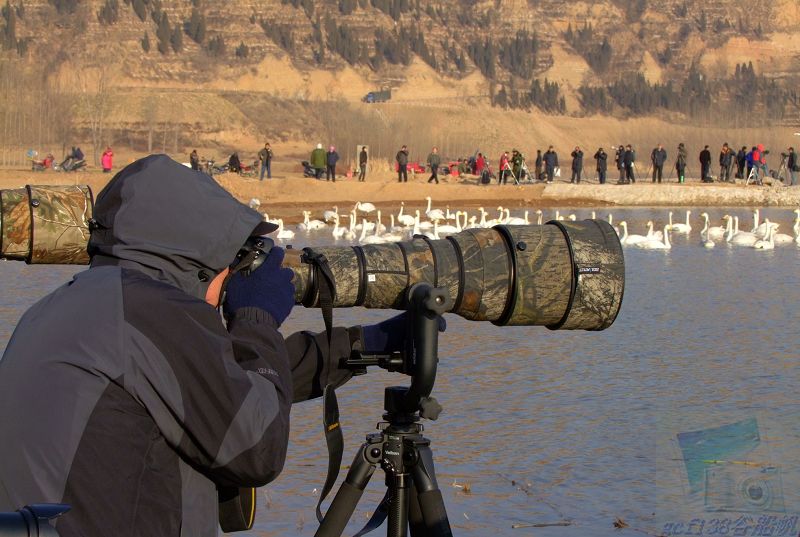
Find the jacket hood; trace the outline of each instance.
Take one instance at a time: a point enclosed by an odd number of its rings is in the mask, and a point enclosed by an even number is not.
[[[260,214],[235,199],[209,176],[177,163],[165,155],[152,155],[132,163],[119,172],[98,195],[94,211],[95,228],[91,234],[88,248],[92,266],[114,265],[137,269],[158,280],[177,286],[185,292],[202,299],[211,280],[234,260],[235,255],[251,234],[268,231]]]

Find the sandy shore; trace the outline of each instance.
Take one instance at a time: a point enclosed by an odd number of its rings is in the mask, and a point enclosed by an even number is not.
[[[339,179],[336,183],[304,178],[294,171],[287,171],[262,182],[255,178],[245,178],[232,174],[217,176],[218,182],[245,203],[256,197],[261,203],[260,210],[274,217],[281,217],[291,224],[302,218],[302,210],[311,210],[318,219],[322,211],[336,205],[343,211],[350,208],[357,201],[372,202],[379,208],[396,211],[400,202],[405,202],[408,211],[425,207],[425,196],[431,196],[435,207],[462,208],[484,206],[488,209],[501,205],[512,208],[616,206],[747,206],[758,207],[769,206],[800,207],[800,187],[705,184],[692,180],[682,185],[672,183],[656,184],[640,181],[633,185],[599,184],[589,181],[576,186],[568,183],[508,185],[477,185],[474,177],[460,181],[452,177],[440,184],[427,184],[427,176],[410,177],[408,183],[400,184],[388,173],[361,183],[351,179]],[[112,176],[95,171],[71,174],[0,169],[0,188],[14,188],[30,184],[89,184],[97,194]]]

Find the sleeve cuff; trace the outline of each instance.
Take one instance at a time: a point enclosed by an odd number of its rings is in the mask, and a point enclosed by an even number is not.
[[[280,328],[278,324],[271,314],[265,310],[257,307],[244,307],[237,309],[232,320],[236,321],[247,321],[260,324],[266,324],[271,327],[276,329]]]

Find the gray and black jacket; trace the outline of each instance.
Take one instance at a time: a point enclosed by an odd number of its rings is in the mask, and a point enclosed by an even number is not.
[[[321,369],[328,347],[323,335],[297,333],[284,340],[269,313],[257,308],[242,308],[225,327],[218,311],[203,300],[209,281],[226,267],[262,218],[258,213],[239,203],[207,176],[175,163],[165,156],[149,156],[122,170],[98,196],[95,215],[98,225],[90,240],[91,267],[36,303],[22,316],[0,362],[0,511],[12,510],[34,502],[69,503],[73,508],[56,523],[62,537],[137,536],[217,536],[217,488],[261,486],[273,480],[282,470],[288,441],[291,402],[320,395],[327,373]],[[351,351],[348,330],[334,329],[330,355],[345,357]]]

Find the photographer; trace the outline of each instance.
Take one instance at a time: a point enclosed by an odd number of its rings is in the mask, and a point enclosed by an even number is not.
[[[275,479],[283,467],[288,441],[290,404],[319,396],[326,385],[343,385],[352,375],[337,365],[362,340],[383,351],[400,342],[389,342],[390,324],[333,329],[329,343],[326,334],[296,333],[285,340],[277,330],[294,306],[292,271],[281,267],[284,250],[272,247],[261,266],[246,264],[251,258],[238,256],[249,237],[275,231],[258,213],[237,201],[207,175],[193,171],[160,154],[134,162],[115,176],[97,197],[89,242],[90,267],[31,307],[19,321],[0,363],[0,417],[5,441],[0,444],[0,512],[36,502],[70,503],[71,511],[57,521],[61,537],[217,536],[218,497],[235,497],[239,488],[259,487]],[[222,297],[227,326],[217,310]]]
[[[791,178],[791,186],[797,186],[797,175],[800,170],[800,163],[798,160],[797,153],[793,147],[789,147],[788,152],[786,166]]]
[[[711,154],[709,150],[709,146],[705,145],[703,150],[699,153],[699,161],[701,165],[701,182],[705,183],[712,182],[710,176],[710,172]]]
[[[579,184],[580,182],[583,165],[583,153],[577,145],[571,154],[572,160],[572,164],[571,171],[572,169],[571,183],[575,183]]]
[[[594,154],[594,159],[597,161],[596,166],[596,170],[598,174],[599,183],[604,185],[606,181],[607,163],[608,156],[602,147]]]
[[[658,146],[651,151],[651,161],[653,170],[652,173],[652,183],[656,183],[656,180],[659,184],[662,182],[663,172],[663,166],[667,159],[667,153],[662,144],[658,144]]]
[[[730,171],[733,165],[735,156],[733,151],[726,142],[724,143],[719,156],[720,172],[720,182],[730,182]]]

